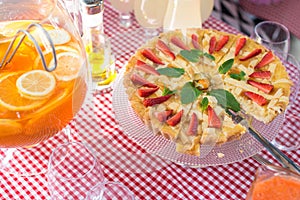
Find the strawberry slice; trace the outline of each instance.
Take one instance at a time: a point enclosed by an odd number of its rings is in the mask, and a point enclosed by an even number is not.
[[[209,104],[207,108],[208,112],[208,127],[215,128],[221,128],[221,121],[219,117],[218,117],[213,108],[212,108]]]
[[[155,115],[158,120],[158,121],[163,122],[164,122],[172,115],[173,111],[174,110],[164,110],[166,111],[156,112]]]
[[[147,97],[156,92],[159,88],[160,87],[153,88],[145,87],[141,87],[143,88],[139,88],[137,91],[138,95],[141,97]]]
[[[255,49],[247,55],[239,59],[241,61],[245,61],[260,54],[262,51],[262,49]]]
[[[215,36],[211,37],[211,38],[209,42],[209,54],[212,54],[215,50],[217,42],[216,37]]]
[[[188,135],[195,135],[197,134],[198,124],[198,119],[196,113],[193,113],[191,117],[191,118],[188,129],[187,134]]]
[[[275,58],[272,52],[270,51],[266,54],[265,54],[261,61],[253,68],[257,69],[263,67],[272,62]]]
[[[175,45],[182,49],[186,50],[190,50],[190,48],[185,45],[182,40],[175,36],[174,36],[171,38],[171,42]]]
[[[152,50],[148,48],[144,49],[141,51],[142,55],[149,59],[150,60],[157,64],[163,65],[164,63],[159,59],[161,58],[158,58]]]
[[[153,98],[147,98],[143,100],[143,104],[145,107],[152,106],[163,103],[164,102],[168,100],[172,95],[173,94],[168,94],[170,95],[161,96]]]
[[[181,120],[181,118],[183,114],[183,110],[180,111],[167,120],[166,123],[171,126],[176,126]]]
[[[175,55],[170,49],[162,40],[158,40],[156,44],[156,48],[158,49],[167,56],[168,56],[173,60],[175,60],[176,56]]]
[[[246,42],[246,38],[242,37],[244,38],[238,38],[237,42],[236,40],[235,56],[237,56],[242,48],[245,46]]]
[[[160,75],[160,73],[154,69],[155,68],[151,66],[140,60],[137,60],[136,64],[136,68],[140,70],[145,72],[146,73],[154,75]]]
[[[137,85],[151,88],[155,88],[158,87],[158,86],[152,83],[151,83],[145,79],[140,76],[136,74],[132,74],[130,78],[133,84]]]
[[[261,106],[265,105],[267,102],[267,100],[262,96],[258,94],[248,91],[243,93],[245,94],[243,95],[245,95],[249,98],[256,103]]]
[[[200,49],[200,46],[198,42],[198,36],[196,34],[192,34],[191,36],[192,40],[192,43],[195,49]]]
[[[257,82],[252,80],[248,80],[247,83],[257,88],[265,93],[269,94],[273,88],[274,86],[269,84]]]
[[[223,35],[217,43],[215,49],[215,51],[219,51],[226,45],[229,40],[229,36],[227,35]]]
[[[249,77],[254,78],[269,79],[271,78],[271,72],[269,71],[257,71],[253,72],[253,73],[249,75]]]

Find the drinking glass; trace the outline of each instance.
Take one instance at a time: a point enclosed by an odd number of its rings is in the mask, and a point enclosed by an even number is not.
[[[133,10],[134,4],[134,0],[110,0],[112,7],[118,11],[119,13],[119,21],[122,26],[126,27],[130,27],[132,24],[132,20],[131,13],[129,13]]]
[[[298,200],[300,197],[300,178],[299,174],[295,173],[284,168],[272,165],[261,165],[257,170],[255,175],[255,179],[251,185],[251,187],[247,195],[246,200],[252,200],[275,199],[280,199],[282,200],[286,199],[291,200]]]
[[[22,175],[30,175],[44,173],[47,167],[46,163],[49,157],[47,149],[46,140],[51,138],[66,127],[83,105],[89,90],[90,75],[87,63],[86,53],[77,29],[71,17],[63,7],[60,1],[52,0],[2,0],[0,8],[0,129],[0,168],[6,172]],[[25,153],[18,154],[19,149]]]
[[[300,76],[300,65],[298,61],[294,56],[290,54],[286,54],[285,52],[276,51],[275,53],[281,60],[287,71],[289,76],[292,81],[291,91],[290,95],[289,104],[285,112],[284,120],[282,126],[279,130],[278,134],[274,140],[272,141],[279,149],[289,151],[293,150],[297,150],[300,146],[299,131],[295,129],[295,124],[300,122],[300,118],[299,113],[297,110],[299,103],[299,98]]]
[[[73,142],[63,144],[56,148],[52,153],[49,160],[47,177],[48,181],[48,187],[50,194],[52,200],[61,199],[85,199],[88,193],[91,189],[98,184],[103,182],[104,178],[101,166],[91,150],[87,146],[81,142]]]
[[[125,200],[134,200],[134,196],[132,192],[124,185],[120,183],[107,181],[109,182],[106,182],[100,183],[95,186],[88,192],[86,200],[116,200],[120,199]]]
[[[146,39],[151,38],[154,36],[158,35],[160,31],[157,29],[162,27],[165,14],[168,3],[168,1],[152,0],[135,0],[134,5],[134,11],[135,17],[139,24],[144,28],[145,32]]]
[[[287,27],[277,22],[271,21],[265,21],[258,23],[254,28],[253,35],[252,33],[252,38],[263,45],[270,49],[274,51],[279,51],[285,53],[283,54],[287,54],[289,53],[290,43],[290,33]]]

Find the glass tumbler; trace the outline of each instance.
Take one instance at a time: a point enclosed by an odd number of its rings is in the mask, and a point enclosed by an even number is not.
[[[89,190],[97,184],[103,182],[104,178],[101,166],[89,148],[82,143],[78,142],[71,142],[62,145],[56,148],[52,153],[49,160],[47,177],[48,179],[48,187],[50,194],[52,200],[61,199],[85,199]]]
[[[116,200],[120,199],[125,200],[134,200],[134,196],[132,192],[124,185],[120,183],[107,181],[109,182],[107,182],[99,183],[90,190],[87,196],[86,200]]]
[[[254,180],[247,195],[246,200],[300,200],[300,175],[278,166],[270,165],[262,165],[257,169]]]
[[[253,35],[252,33],[252,38],[263,45],[270,49],[274,51],[280,51],[284,53],[286,56],[289,52],[290,46],[290,33],[287,27],[277,22],[271,21],[265,21],[258,23],[254,28]]]

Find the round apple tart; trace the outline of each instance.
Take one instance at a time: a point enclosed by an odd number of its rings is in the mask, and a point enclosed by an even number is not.
[[[228,113],[228,109],[235,112],[242,111],[249,115],[266,124],[270,122],[278,115],[284,111],[288,105],[291,87],[292,83],[285,68],[280,60],[274,53],[255,41],[243,35],[236,35],[209,29],[190,29],[183,33],[179,30],[163,33],[149,41],[137,50],[129,60],[125,70],[123,83],[131,105],[138,117],[156,134],[160,134],[176,143],[176,152],[200,156],[200,147],[204,144],[220,145],[234,139],[238,139],[247,131],[245,127],[234,122]]]

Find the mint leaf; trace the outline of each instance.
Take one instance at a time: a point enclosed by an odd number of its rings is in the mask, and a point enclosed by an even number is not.
[[[204,53],[203,55],[208,58],[214,61],[215,61],[215,57],[212,55],[208,53]]]
[[[241,72],[237,74],[238,73],[233,73],[229,75],[231,78],[241,81],[239,80],[245,80],[245,77],[246,73],[242,71]]]
[[[162,96],[165,96],[171,94],[173,94],[177,91],[173,91],[166,87],[164,87],[163,91]]]
[[[187,60],[191,62],[194,62],[195,63],[199,61],[199,52],[197,51],[181,50],[180,53],[180,55],[186,59]]]
[[[180,55],[184,57],[187,60],[191,62],[195,62],[193,63],[199,62],[199,58],[202,56],[204,56],[212,60],[215,60],[215,57],[210,54],[206,53],[203,52],[203,51],[196,49],[192,49],[190,50],[182,50],[180,51]]]
[[[208,106],[208,104],[209,102],[207,97],[204,97],[201,102],[200,105],[202,112],[206,110]]]
[[[240,105],[238,101],[235,98],[229,91],[222,89],[214,89],[216,90],[211,90],[209,93],[210,96],[214,96],[217,100],[219,105],[220,104],[223,108],[227,109],[230,109],[236,112],[240,111]]]
[[[171,77],[179,77],[185,73],[185,70],[181,68],[165,67],[167,68],[161,68],[156,70],[162,75],[163,75]]]
[[[226,61],[219,67],[219,68],[218,70],[220,74],[224,74],[228,72],[232,67],[234,62],[234,59],[230,59]]]
[[[198,90],[192,83],[193,82],[187,82],[183,87],[181,91],[181,95],[180,93],[181,99],[181,103],[183,104],[187,104],[195,101],[200,94],[202,94],[202,91]]]

